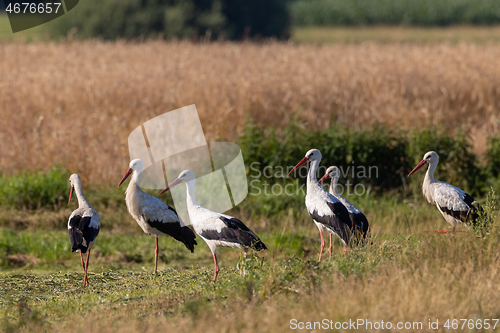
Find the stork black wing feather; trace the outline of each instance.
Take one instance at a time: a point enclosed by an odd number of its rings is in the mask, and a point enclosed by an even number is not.
[[[479,210],[472,204],[476,201],[473,197],[466,193],[463,198],[464,203],[470,208],[466,211],[454,210],[447,207],[443,207],[439,206],[440,210],[445,213],[465,223],[471,222],[473,224],[475,223],[477,218],[480,217],[478,213],[484,211],[480,205]]]
[[[361,213],[349,213],[351,222],[352,222],[353,228],[355,232],[361,235],[365,238],[369,228],[369,224],[366,217],[363,213],[359,212]]]
[[[247,247],[251,247],[258,251],[267,249],[266,245],[260,240],[258,236],[249,229],[244,223],[239,220],[235,218],[227,218],[223,216],[218,217],[226,226],[219,232],[215,230],[205,230],[200,234],[205,238],[211,240],[219,240],[234,243],[240,244]]]
[[[196,237],[195,233],[189,227],[185,226],[181,226],[180,222],[173,222],[165,223],[161,221],[146,221],[150,226],[172,237],[176,240],[182,242],[186,247],[186,248],[192,252],[194,252],[194,246],[198,244],[195,239]]]
[[[359,244],[362,240],[366,239],[368,231],[369,231],[369,224],[365,215],[361,212],[359,213],[349,213],[350,217],[353,227],[352,231],[353,237],[355,244]]]
[[[72,248],[72,252],[79,250],[83,253],[86,253],[88,248],[89,243],[95,240],[99,232],[99,228],[90,227],[91,220],[91,216],[74,215],[69,222],[69,226],[71,227],[68,231],[69,238]]]
[[[353,225],[350,218],[349,213],[345,207],[341,202],[326,202],[330,209],[332,213],[331,215],[326,215],[320,216],[316,210],[309,214],[315,221],[324,225],[331,230],[336,234],[347,244],[349,243],[351,232]]]

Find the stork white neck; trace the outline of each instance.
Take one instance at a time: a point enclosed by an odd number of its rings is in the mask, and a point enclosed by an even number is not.
[[[430,203],[434,204],[434,200],[433,193],[430,189],[430,185],[433,183],[437,182],[434,178],[434,172],[437,166],[437,162],[434,163],[433,161],[429,162],[429,166],[426,172],[425,177],[423,181],[422,187],[422,191],[424,196],[427,200]]]
[[[141,190],[140,185],[140,184],[142,177],[142,170],[134,170],[132,174],[131,179],[127,188],[126,193],[127,193],[133,189],[136,189]]]
[[[434,178],[434,172],[436,168],[438,163],[437,162],[435,163],[431,161],[427,170],[425,177],[424,182],[432,183],[436,181]]]
[[[316,176],[316,173],[321,160],[322,159],[311,159],[308,173],[307,182],[307,190],[317,189],[319,188],[323,189],[319,183]]]
[[[192,207],[199,206],[196,201],[194,191],[195,193],[195,179],[193,179],[186,182],[187,196],[187,204],[188,210]]]
[[[339,196],[338,189],[337,191],[337,186],[339,178],[337,175],[336,177],[332,177],[331,180],[329,188],[329,192],[333,194],[335,195],[333,196]]]
[[[83,193],[80,181],[79,180],[73,183],[74,192],[77,197],[78,202],[79,204],[79,208],[91,208],[90,204],[87,201]]]
[[[142,170],[134,170],[134,173],[133,171],[131,182],[133,182],[139,187],[140,187],[140,183],[142,178]]]

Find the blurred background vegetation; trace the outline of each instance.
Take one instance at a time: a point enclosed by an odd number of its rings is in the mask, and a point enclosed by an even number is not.
[[[82,38],[92,38],[97,37],[107,39],[151,37],[202,39],[235,39],[276,37],[283,40],[290,36],[290,21],[285,1],[281,0],[258,0],[252,1],[236,0],[87,0],[80,2],[78,10],[71,11],[60,20],[56,20],[47,26],[53,36],[65,36],[72,31]]]
[[[408,0],[298,0],[290,2],[289,7],[294,24],[299,26],[310,25],[320,26],[341,25],[405,25],[428,26],[441,26],[465,24],[486,25],[497,24],[500,20],[500,7],[498,1],[494,0],[420,0],[416,1]]]
[[[432,26],[465,25],[492,25],[500,23],[500,7],[497,0],[422,0],[418,1],[404,0],[256,0],[252,1],[236,0],[88,0],[79,2],[79,8],[45,26],[54,37],[64,36],[75,33],[79,38],[102,38],[107,39],[152,37],[201,39],[208,40],[223,39],[238,40],[252,38],[269,38],[288,39],[291,35],[291,28],[310,26],[356,26],[379,25]]]

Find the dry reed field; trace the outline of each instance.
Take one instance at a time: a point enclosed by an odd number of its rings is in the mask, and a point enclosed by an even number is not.
[[[498,132],[500,100],[500,45],[445,44],[431,45],[372,44],[319,46],[272,42],[263,44],[241,43],[194,44],[187,42],[168,42],[152,41],[141,43],[87,41],[62,43],[18,43],[0,44],[0,143],[0,173],[7,175],[27,169],[45,169],[58,162],[73,172],[81,173],[87,183],[116,182],[127,167],[128,159],[127,137],[131,130],[148,119],[185,105],[196,104],[208,140],[236,140],[250,114],[259,125],[277,126],[287,123],[296,112],[315,129],[326,128],[333,121],[357,128],[369,127],[378,122],[395,129],[440,125],[453,132],[460,127],[470,132],[475,148],[481,153],[488,136]]]

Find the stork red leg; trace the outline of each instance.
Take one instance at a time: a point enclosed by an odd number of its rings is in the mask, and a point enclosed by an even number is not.
[[[219,266],[217,260],[216,255],[217,254],[213,253],[213,257],[215,266],[214,271],[214,277],[213,282],[214,284],[216,280],[219,272]]]
[[[332,253],[332,236],[333,236],[330,232],[329,241],[329,253],[331,259]]]
[[[86,272],[85,265],[82,253],[80,250],[80,255],[82,267],[84,271],[84,288],[86,285]]]
[[[323,232],[324,231],[320,230],[321,242],[320,253],[319,258],[319,262],[321,261],[322,255],[324,248],[325,244]]]
[[[85,271],[85,266],[82,253],[80,250],[80,254],[82,267]]]
[[[343,244],[343,254],[345,255],[347,250],[347,246],[344,242]]]
[[[158,273],[157,272],[158,255],[158,237],[157,235],[155,236],[156,240],[155,257],[155,263],[154,274]]]
[[[84,286],[89,286],[89,283],[87,275],[89,262],[90,256],[90,250],[88,250],[87,255],[87,257],[85,265],[85,276],[84,278],[85,282]]]

